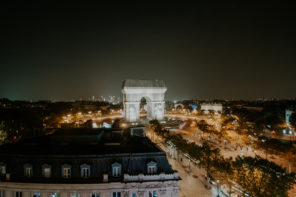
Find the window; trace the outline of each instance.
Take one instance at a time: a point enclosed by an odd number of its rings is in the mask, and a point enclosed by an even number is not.
[[[16,192],[15,195],[15,197],[22,197],[22,192]]]
[[[113,163],[115,164],[112,164],[112,176],[117,177],[121,176],[121,164],[117,163]]]
[[[152,161],[148,163],[147,164],[147,173],[152,174],[157,173],[157,163]]]
[[[136,193],[132,193],[132,197],[137,197]]]
[[[33,173],[33,169],[31,164],[25,164],[24,167],[24,173],[26,177],[32,177]]]
[[[100,194],[98,193],[92,193],[91,197],[100,197]]]
[[[50,178],[51,174],[51,169],[49,168],[44,168],[43,172],[44,170],[44,177],[46,178]]]
[[[149,191],[148,194],[149,197],[157,197],[157,195],[156,191]]]
[[[152,174],[156,173],[156,166],[148,166],[148,173]]]
[[[6,173],[6,165],[2,163],[0,163],[0,175],[5,175]]]
[[[40,197],[40,193],[34,192],[33,193],[33,197]]]
[[[63,170],[64,174],[64,178],[70,178],[70,168],[64,168],[64,172]]]
[[[80,197],[80,194],[78,193],[73,193],[72,192],[71,197]]]
[[[71,176],[71,166],[67,164],[64,164],[62,167],[62,176],[65,178],[70,178]]]
[[[60,197],[60,193],[53,193],[52,192],[51,197]]]
[[[43,164],[45,165],[42,165],[42,174],[44,178],[50,178],[51,176],[51,166],[47,164]]]
[[[2,190],[0,190],[0,197],[4,197],[4,191]]]
[[[90,175],[90,166],[86,164],[84,164],[80,166],[81,172],[81,177],[86,178],[88,178]]]
[[[86,178],[89,177],[90,172],[89,174],[89,168],[82,168],[82,177]]]
[[[113,193],[112,197],[121,197],[121,192],[113,192]]]
[[[113,167],[113,176],[117,177],[120,176],[119,169],[119,167],[115,166],[117,167]]]

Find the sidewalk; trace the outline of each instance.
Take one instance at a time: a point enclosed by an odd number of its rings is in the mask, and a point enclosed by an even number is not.
[[[180,188],[180,197],[188,197],[192,196],[201,197],[213,197],[212,192],[210,189],[206,189],[204,184],[200,179],[200,177],[191,171],[186,170],[187,168],[181,163],[175,159],[170,158],[172,157],[167,156],[168,159],[170,164],[171,164],[173,169],[178,171],[180,178],[182,179],[179,184]],[[163,146],[160,147],[164,148]]]

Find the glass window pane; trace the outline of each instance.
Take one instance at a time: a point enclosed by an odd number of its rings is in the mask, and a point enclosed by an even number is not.
[[[46,178],[50,178],[51,174],[51,169],[49,168],[44,168],[44,177]]]
[[[52,192],[51,197],[60,197],[60,193],[53,193]]]
[[[2,174],[2,175],[6,174],[6,166],[2,165],[0,167],[0,174]]]
[[[40,193],[34,192],[33,195],[33,197],[40,197]]]

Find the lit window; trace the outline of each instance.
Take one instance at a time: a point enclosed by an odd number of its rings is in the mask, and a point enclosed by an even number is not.
[[[24,167],[24,172],[26,177],[32,177],[33,173],[33,169],[31,164],[25,164]]]
[[[22,192],[16,192],[15,195],[15,197],[22,197]]]
[[[148,166],[148,173],[152,174],[156,173],[156,166]]]
[[[47,164],[43,164],[45,165],[42,165],[42,173],[44,178],[50,178],[51,176],[51,166]]]
[[[116,176],[120,176],[119,169],[119,167],[113,167],[113,176],[118,177]]]
[[[6,165],[2,163],[0,163],[0,175],[5,175],[6,173]]]
[[[62,167],[62,176],[65,178],[70,178],[71,176],[71,166],[67,164],[64,164]]]
[[[113,196],[111,197],[121,197],[121,192],[113,192]]]
[[[100,194],[98,193],[93,193],[92,192],[91,197],[100,197]]]
[[[80,197],[80,194],[78,193],[73,193],[72,192],[71,197]]]
[[[112,176],[117,177],[121,176],[121,164],[117,163],[113,163],[115,164],[112,164]]]
[[[33,197],[40,197],[40,193],[34,192],[33,193]]]
[[[51,197],[60,197],[60,193],[53,193],[52,192]]]
[[[64,178],[70,178],[70,168],[64,168],[64,172],[63,170],[64,174]]]
[[[157,195],[156,191],[149,191],[148,193],[149,195],[147,196],[152,197],[157,197]]]
[[[82,168],[82,177],[86,178],[89,177],[89,168]]]
[[[86,178],[88,178],[90,175],[90,166],[86,164],[84,164],[80,166],[81,172],[81,177]]]
[[[147,164],[147,173],[152,174],[158,173],[157,172],[157,163],[152,161],[148,163]]]

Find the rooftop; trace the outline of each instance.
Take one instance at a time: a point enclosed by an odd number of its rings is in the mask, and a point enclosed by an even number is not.
[[[0,146],[0,154],[34,155],[97,155],[133,153],[150,153],[163,152],[159,149],[145,137],[130,136],[130,132],[125,132],[112,129],[82,129],[62,129],[58,130],[52,134],[44,136],[27,139],[22,140],[16,143],[8,144]]]

